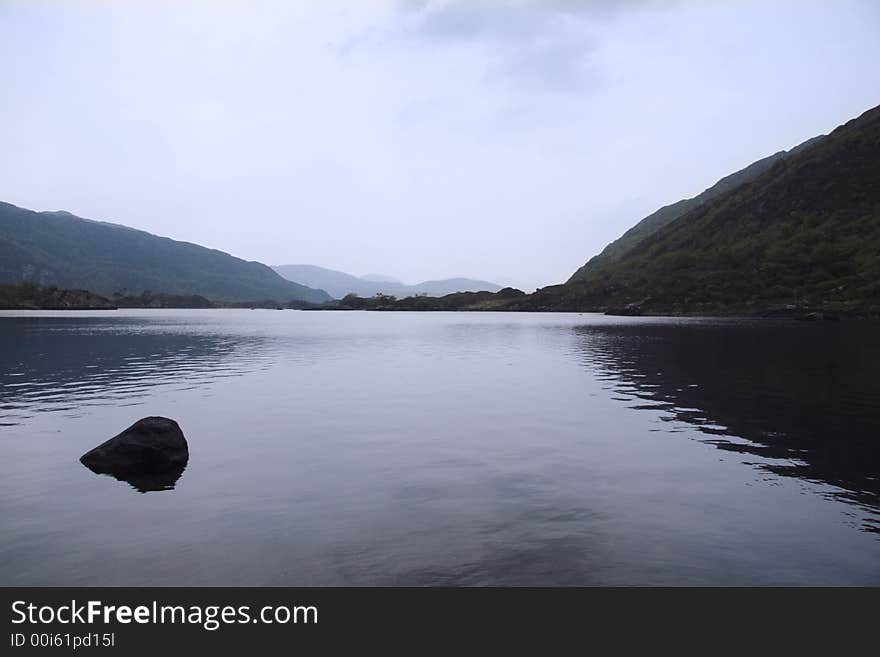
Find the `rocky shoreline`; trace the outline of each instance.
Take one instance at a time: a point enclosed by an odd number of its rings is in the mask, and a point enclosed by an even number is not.
[[[496,293],[486,292],[469,292],[436,297],[419,296],[400,299],[385,295],[366,298],[350,295],[340,300],[311,308],[317,310],[425,311],[516,312],[554,312],[599,313],[616,316],[644,317],[655,316],[678,317],[755,317],[804,320],[880,319],[880,307],[861,307],[832,304],[805,305],[797,304],[773,304],[729,305],[698,303],[659,303],[650,298],[626,304],[592,303],[567,297],[558,290],[561,286],[553,286],[530,294],[511,288],[506,288]]]
[[[27,283],[15,285],[0,284],[0,310],[114,310],[118,307],[107,298],[92,293],[85,290],[70,290],[53,287],[42,287]]]
[[[210,309],[215,308],[329,310],[345,311],[366,310],[372,311],[461,312],[556,312],[599,313],[615,316],[640,317],[737,317],[789,319],[808,321],[827,321],[857,319],[880,319],[880,306],[858,307],[839,304],[747,304],[727,305],[703,303],[661,303],[649,297],[632,303],[613,304],[568,298],[561,288],[566,286],[551,286],[529,294],[515,288],[505,288],[497,292],[462,292],[438,297],[416,296],[399,299],[387,294],[364,298],[353,295],[322,304],[295,302],[282,303],[272,300],[232,302],[217,302],[197,295],[187,296],[153,293],[109,299],[83,290],[66,290],[53,287],[44,288],[30,284],[0,285],[0,310],[113,310],[123,308],[156,309]]]

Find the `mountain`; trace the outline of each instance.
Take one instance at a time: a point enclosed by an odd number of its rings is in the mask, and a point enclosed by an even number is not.
[[[282,265],[272,267],[283,278],[311,287],[316,287],[326,291],[331,297],[338,299],[350,293],[354,293],[360,296],[373,296],[381,286],[377,284],[343,272],[324,268],[312,265]]]
[[[661,226],[620,255],[578,272],[568,284],[544,288],[520,302],[521,309],[588,310],[619,308],[632,312],[689,313],[755,312],[781,306],[876,314],[880,306],[880,107],[874,107],[826,136],[775,160],[770,167],[748,181],[729,189]]]
[[[405,283],[394,277],[382,274],[365,274],[360,277],[362,280],[379,283],[392,283],[402,285]]]
[[[674,220],[743,184],[752,181],[781,160],[796,154],[808,147],[824,136],[817,136],[788,151],[781,151],[757,161],[740,170],[721,179],[712,186],[693,198],[685,199],[663,207],[643,219],[617,239],[606,246],[601,253],[595,256],[573,274],[568,283],[587,278],[590,273],[602,265],[617,261],[630,251],[640,242]]]
[[[416,285],[407,285],[389,277],[374,275],[367,277],[358,277],[342,272],[311,265],[282,265],[274,267],[275,271],[288,280],[325,290],[334,298],[340,299],[351,293],[361,297],[371,297],[377,294],[385,294],[400,298],[419,295],[441,296],[457,292],[496,291],[500,290],[501,286],[489,282],[464,278],[456,278],[432,281],[425,281]]]
[[[29,282],[66,288],[77,288],[107,296],[115,294],[134,295],[147,291],[176,295],[198,295],[219,301],[275,300],[320,303],[331,299],[326,293],[284,279],[266,265],[242,260],[220,251],[185,242],[177,241],[120,225],[81,218],[66,212],[35,212],[0,201],[0,282],[12,283]]]
[[[451,279],[433,280],[428,280],[412,286],[408,286],[410,290],[405,296],[425,295],[432,296],[442,296],[462,292],[479,292],[483,291],[496,292],[503,288],[499,285],[489,282],[464,278],[449,278]]]

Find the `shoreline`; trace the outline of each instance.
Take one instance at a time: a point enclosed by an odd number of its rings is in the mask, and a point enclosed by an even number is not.
[[[531,294],[512,288],[505,288],[497,292],[460,292],[439,297],[415,296],[400,299],[387,295],[364,298],[351,294],[333,301],[317,304],[296,300],[281,302],[271,299],[243,301],[231,300],[212,300],[199,295],[179,295],[146,292],[137,296],[116,296],[112,299],[85,290],[44,287],[26,283],[0,285],[0,311],[80,311],[136,309],[153,310],[188,309],[196,310],[217,309],[251,309],[329,311],[420,312],[471,312],[586,313],[625,317],[708,318],[791,319],[803,321],[880,320],[880,305],[863,305],[856,303],[787,303],[783,301],[770,302],[726,304],[670,302],[648,297],[632,303],[579,303],[575,300],[549,296],[542,289]]]
[[[813,311],[802,313],[758,312],[753,313],[735,312],[694,312],[690,313],[676,312],[645,312],[637,314],[609,312],[598,310],[526,309],[519,308],[501,309],[477,309],[473,308],[459,309],[391,309],[319,307],[305,308],[259,306],[218,306],[213,307],[159,306],[138,307],[134,306],[92,307],[0,307],[0,312],[32,313],[37,312],[94,312],[98,311],[109,312],[130,310],[147,311],[182,310],[287,310],[335,312],[414,313],[425,314],[429,313],[530,314],[538,314],[599,315],[607,317],[628,317],[636,319],[728,319],[751,320],[787,320],[807,323],[822,322],[880,321],[880,314],[876,311],[854,312],[843,312]]]

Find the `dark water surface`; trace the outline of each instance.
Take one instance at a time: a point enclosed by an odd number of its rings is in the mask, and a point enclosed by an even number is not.
[[[259,585],[880,584],[880,326],[871,323],[622,318],[569,314],[375,313],[226,310],[0,313],[0,585]],[[77,462],[80,455],[145,415],[165,415],[177,419],[190,442],[190,461],[173,489],[141,493],[123,481],[94,474]]]

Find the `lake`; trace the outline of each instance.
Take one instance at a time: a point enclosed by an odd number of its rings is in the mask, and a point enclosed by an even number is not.
[[[123,310],[103,312],[0,312],[0,585],[880,585],[880,327],[876,323],[610,317],[588,314],[313,312],[260,310]],[[127,482],[93,473],[78,462],[80,455],[148,414],[176,418],[189,441],[190,461],[179,479],[160,490],[141,492]]]

